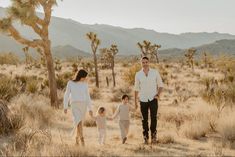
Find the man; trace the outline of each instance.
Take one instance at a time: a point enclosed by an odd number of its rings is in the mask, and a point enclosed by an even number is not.
[[[164,86],[160,75],[158,71],[149,67],[149,58],[144,56],[141,60],[142,64],[142,68],[140,71],[136,73],[135,78],[135,105],[136,109],[138,108],[137,104],[138,100],[138,96],[139,96],[141,115],[142,113],[142,125],[143,129],[144,143],[148,144],[149,135],[148,133],[149,129],[148,120],[148,114],[150,109],[151,125],[150,123],[151,137],[151,143],[153,144],[157,142],[156,137],[157,129],[157,117],[158,105],[158,101],[162,92],[163,86]]]

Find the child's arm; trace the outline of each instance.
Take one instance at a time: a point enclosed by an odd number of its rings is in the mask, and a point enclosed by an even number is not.
[[[118,115],[120,111],[119,106],[118,106],[113,116],[112,115],[112,119],[115,119]]]

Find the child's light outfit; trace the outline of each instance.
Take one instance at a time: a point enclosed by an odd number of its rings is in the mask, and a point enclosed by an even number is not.
[[[120,104],[114,114],[113,118],[117,118],[115,117],[119,116],[119,125],[122,139],[126,138],[126,137],[128,133],[130,124],[129,111],[129,106],[127,105],[121,104],[121,106]]]
[[[98,131],[98,138],[99,144],[105,144],[106,134],[106,116],[101,116],[99,115],[95,117],[96,122]]]
[[[88,88],[88,84],[84,82],[79,82],[69,81],[67,84],[66,90],[64,96],[64,109],[67,109],[69,104],[71,105],[72,112],[73,116],[74,127],[72,133],[73,134],[77,126],[85,117],[85,116],[87,109],[87,107],[90,112],[92,109],[91,100]]]

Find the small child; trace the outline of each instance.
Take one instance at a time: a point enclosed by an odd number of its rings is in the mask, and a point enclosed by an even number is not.
[[[105,144],[106,134],[106,119],[110,120],[110,118],[106,117],[106,111],[104,107],[99,107],[97,111],[97,113],[95,117],[92,117],[95,119],[98,131],[98,138],[99,144],[103,145]]]
[[[129,100],[129,96],[127,95],[123,95],[122,98],[122,104],[119,105],[116,110],[112,118],[113,119],[117,117],[119,114],[119,124],[121,135],[122,140],[122,144],[124,144],[125,143],[127,139],[127,135],[129,130],[130,123],[129,114],[129,106],[128,104]]]

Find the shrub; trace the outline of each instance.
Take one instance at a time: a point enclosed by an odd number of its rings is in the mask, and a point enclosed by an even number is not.
[[[188,121],[181,126],[180,131],[184,136],[190,139],[199,139],[201,137],[205,137],[206,133],[208,132],[210,128],[209,125],[209,121],[195,120],[191,121]]]
[[[132,90],[130,87],[121,87],[119,88],[113,88],[112,93],[113,93],[110,99],[111,102],[120,102],[121,100],[122,95],[127,94],[131,100],[131,95],[130,94]]]
[[[48,98],[38,95],[27,95],[23,94],[15,98],[12,102],[12,108],[14,108],[15,112],[22,113],[27,121],[27,125],[31,125],[40,128],[47,126],[51,124],[53,119],[54,113],[53,109],[50,106],[50,101]]]
[[[159,134],[162,135],[158,137],[158,142],[162,144],[176,143],[175,142],[175,140],[173,135],[168,133],[163,133]]]
[[[0,77],[0,99],[7,101],[8,101],[12,98],[17,95],[18,91],[18,89],[16,85],[16,82],[14,81],[10,78],[5,76],[6,77]]]
[[[235,120],[234,113],[232,114],[233,113],[226,115],[219,119],[217,127],[218,132],[219,132],[223,139],[223,140],[228,141],[232,143],[233,142],[235,142]]]
[[[18,56],[14,55],[16,54],[10,53],[3,53],[5,54],[0,54],[0,65],[6,64],[15,65],[16,65],[20,62]]]
[[[83,123],[84,126],[89,127],[96,127],[96,123],[94,119],[93,121],[93,119],[89,117],[90,118],[86,117]]]
[[[128,70],[124,72],[123,79],[131,85],[134,85],[135,80],[135,76],[136,72],[137,72],[141,69],[141,65],[139,64],[135,64],[129,68],[128,69]]]
[[[36,80],[28,80],[26,86],[26,91],[30,93],[36,93],[38,90],[38,81]]]
[[[14,114],[10,112],[8,111],[10,111],[7,105],[2,101],[0,101],[0,118],[1,116],[0,123],[0,135],[3,134],[7,134],[18,130],[22,127],[24,123],[23,123],[24,121],[22,113],[18,112],[20,113],[14,113]]]
[[[101,94],[99,88],[95,87],[93,87],[90,92],[91,99],[100,99],[101,98]]]

